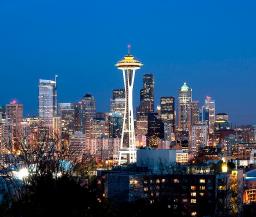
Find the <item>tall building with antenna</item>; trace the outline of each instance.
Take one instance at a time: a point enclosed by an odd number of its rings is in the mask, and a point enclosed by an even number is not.
[[[132,163],[136,162],[136,151],[135,136],[134,125],[133,102],[133,90],[135,75],[136,70],[140,69],[143,64],[140,61],[136,60],[134,56],[130,54],[130,46],[128,46],[128,54],[121,60],[116,64],[116,67],[122,71],[123,75],[125,90],[125,110],[124,115],[122,132],[120,148],[119,153],[119,165],[125,163]]]
[[[57,76],[55,76],[55,80],[46,80],[40,79],[39,82],[39,94],[38,98],[39,102],[39,116],[44,126],[47,127],[52,128],[53,126],[53,119],[57,114],[57,88],[56,84],[57,84],[56,80]]]

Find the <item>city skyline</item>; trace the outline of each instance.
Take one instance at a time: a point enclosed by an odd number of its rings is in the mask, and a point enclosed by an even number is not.
[[[256,0],[196,0],[172,0],[162,1],[144,0],[102,1],[18,0],[4,1],[0,2],[0,73],[1,77],[0,94],[0,217],[36,216],[63,217],[111,217],[115,216],[130,217],[159,216],[186,217],[256,217],[256,31],[255,27],[256,13]]]
[[[0,104],[5,105],[15,98],[24,105],[25,114],[37,115],[37,84],[39,79],[53,79],[55,74],[59,74],[58,87],[58,102],[72,102],[80,100],[85,93],[90,93],[94,95],[97,101],[98,111],[109,111],[109,100],[113,89],[122,88],[122,80],[114,66],[116,59],[120,58],[125,51],[128,43],[132,43],[132,53],[143,61],[145,66],[138,74],[135,80],[134,98],[136,107],[139,103],[139,92],[144,74],[153,73],[155,78],[155,100],[158,105],[161,96],[177,96],[178,90],[185,80],[193,89],[193,98],[203,103],[204,98],[209,95],[216,101],[217,111],[229,113],[233,124],[254,124],[256,119],[254,94],[256,89],[254,82],[256,78],[255,73],[255,31],[252,27],[255,16],[254,11],[256,3],[249,1],[245,3],[241,1],[209,2],[200,1],[195,3],[188,2],[185,6],[178,2],[165,2],[160,5],[156,5],[149,0],[145,9],[144,1],[138,2],[130,17],[125,17],[112,0],[107,3],[90,3],[70,4],[64,1],[60,4],[52,5],[50,1],[36,2],[29,0],[24,2],[15,1],[10,3],[6,1],[0,3],[1,32],[0,41],[0,71],[3,82],[0,88],[1,95]],[[93,14],[91,8],[96,8],[102,16],[98,17]],[[127,31],[123,31],[122,25],[129,27]],[[125,11],[130,11],[132,6],[128,5]],[[200,10],[203,5],[205,10]]]
[[[74,100],[66,99],[66,101],[60,100],[58,95],[62,95],[60,90],[57,87],[58,94],[57,101],[58,105],[60,103],[76,103],[80,101],[86,93],[87,94],[92,94],[95,98],[97,103],[96,111],[99,112],[111,112],[111,103],[112,91],[116,89],[118,89],[113,87],[108,95],[109,95],[109,98],[102,101],[107,102],[106,104],[102,106],[101,104],[104,104],[100,101],[100,97],[98,100],[93,93],[89,91],[79,92],[80,95],[76,95]],[[54,81],[55,77],[54,76],[58,76],[59,77],[59,75],[54,75],[52,78],[46,78],[48,79],[40,78],[37,81],[37,85],[36,89],[37,91],[36,100],[33,105],[28,106],[22,102],[19,98],[14,97],[8,99],[10,100],[5,103],[1,103],[0,106],[4,106],[15,101],[20,104],[24,105],[24,117],[30,117],[37,116],[39,115],[38,106],[39,101],[38,100],[38,81],[43,80],[45,80]],[[140,104],[140,86],[143,82],[143,76],[148,74],[144,74],[139,76],[141,80],[136,82],[136,77],[135,79],[135,86],[136,84],[138,85],[134,87],[134,108],[135,110],[139,108]],[[254,119],[249,119],[249,122],[240,121],[238,120],[234,117],[232,117],[232,112],[226,110],[224,111],[219,109],[219,107],[223,107],[217,103],[216,114],[219,113],[226,113],[230,115],[231,117],[230,118],[232,122],[232,124],[237,125],[246,125],[255,124],[255,123]],[[178,101],[179,89],[184,83],[185,83],[189,84],[192,89],[194,90],[189,83],[189,82],[186,81],[182,83],[181,82],[180,86],[176,92],[177,93],[171,94],[167,94],[160,96],[159,97],[159,93],[154,93],[158,98],[156,96],[154,109],[157,109],[158,106],[160,106],[161,97],[167,97],[165,96],[174,97],[176,101],[177,99]],[[215,97],[207,95],[196,98],[194,96],[195,95],[193,90],[193,101],[194,100],[195,100],[199,103],[200,107],[204,105],[204,102],[207,97]],[[122,87],[122,80],[119,89],[121,89]],[[178,108],[176,107],[175,109],[178,114]],[[157,82],[156,85],[156,89],[158,89],[157,86]],[[59,86],[58,82],[57,81],[57,86]],[[153,74],[154,76],[155,78],[155,74]]]

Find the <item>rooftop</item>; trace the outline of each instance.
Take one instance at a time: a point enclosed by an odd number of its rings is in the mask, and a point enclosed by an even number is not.
[[[127,54],[126,56],[115,65],[118,69],[138,69],[142,67],[140,66],[144,65],[138,60],[136,60],[134,56],[130,54]]]
[[[190,88],[189,87],[185,81],[181,88],[182,93],[183,92],[185,92],[189,91]]]

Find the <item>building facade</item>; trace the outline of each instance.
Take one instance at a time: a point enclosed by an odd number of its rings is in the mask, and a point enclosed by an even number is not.
[[[175,98],[171,96],[169,97],[161,97],[160,100],[160,117],[163,123],[164,123],[165,133],[165,140],[170,141],[172,141],[175,134],[175,128],[176,124],[175,115]]]
[[[42,121],[42,123],[45,127],[52,128],[53,121],[53,117],[57,115],[57,94],[56,79],[55,81],[51,80],[46,80],[40,79],[39,82],[39,116]]]
[[[5,126],[7,134],[5,140],[9,142],[18,148],[18,146],[22,141],[23,137],[22,130],[23,110],[23,105],[16,102],[16,100],[14,100],[7,104],[5,109],[6,115]]]
[[[178,126],[179,130],[188,132],[191,130],[192,122],[191,111],[192,93],[192,89],[188,86],[186,82],[182,85],[182,86],[179,91],[179,96],[178,115]]]
[[[154,112],[154,79],[153,74],[145,74],[143,77],[143,87],[140,91],[140,112],[143,113],[149,113]]]

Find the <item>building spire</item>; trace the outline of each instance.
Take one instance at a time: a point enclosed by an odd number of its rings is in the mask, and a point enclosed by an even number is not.
[[[128,44],[127,48],[128,46],[128,55],[130,55],[131,51],[130,53],[131,49],[131,44]]]
[[[58,76],[59,75],[55,74],[55,83],[57,83],[57,80]]]

